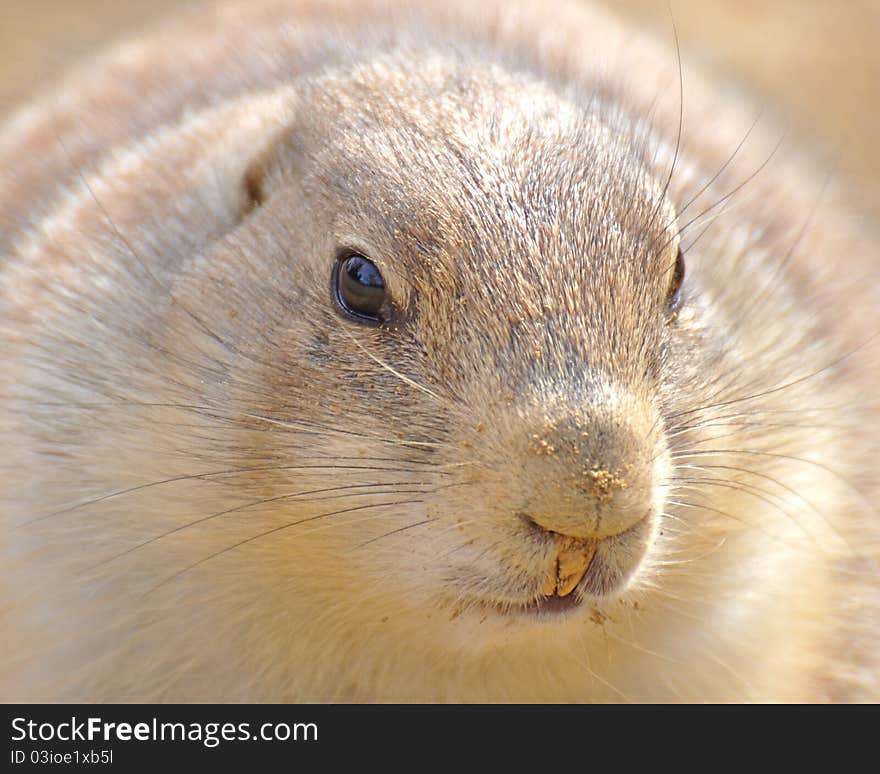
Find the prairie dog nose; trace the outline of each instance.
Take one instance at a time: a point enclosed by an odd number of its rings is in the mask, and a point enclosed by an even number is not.
[[[524,511],[532,521],[546,530],[577,538],[601,538],[619,534],[632,527],[652,511],[655,485],[653,472],[654,442],[649,436],[650,423],[633,420],[628,412],[623,415],[600,410],[585,418],[564,418],[529,436],[525,473],[528,492]]]

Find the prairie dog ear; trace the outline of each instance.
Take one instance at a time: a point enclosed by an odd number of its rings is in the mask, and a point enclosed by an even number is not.
[[[247,209],[251,210],[264,204],[266,197],[265,180],[267,172],[267,167],[271,162],[274,144],[264,149],[250,164],[245,170],[244,179],[244,186],[247,197]]]
[[[253,206],[253,191],[260,191],[256,176],[250,189],[248,170],[265,148],[274,146],[293,120],[295,100],[289,86],[223,101],[206,109],[188,112],[142,139],[120,148],[111,147],[90,167],[82,171],[80,184],[69,187],[51,214],[19,240],[18,250],[39,260],[76,265],[84,255],[108,252],[104,260],[136,264],[145,259],[157,266],[177,267],[182,256],[192,255],[236,227]],[[122,236],[129,246],[118,255],[109,250],[107,231]],[[74,273],[67,283],[71,295],[76,282],[88,283],[87,273]]]
[[[168,195],[181,201],[199,201],[206,225],[213,221],[216,234],[235,225],[262,198],[260,178],[256,171],[261,168],[261,161],[277,143],[293,120],[295,97],[289,86],[254,94],[245,94],[189,116],[177,126],[161,130],[169,136],[161,155]]]
[[[247,197],[246,212],[263,205],[268,197],[277,166],[279,145],[283,142],[282,135],[287,132],[279,132],[274,135],[258,154],[251,161],[245,170],[243,180],[244,189]]]
[[[240,212],[243,215],[262,205],[268,196],[269,178],[277,163],[278,149],[290,132],[295,115],[297,99],[294,90],[286,86],[275,91],[248,98],[243,106],[258,123],[257,130],[247,148],[240,151],[232,173],[238,177],[237,185],[238,195],[245,198]]]
[[[244,95],[183,116],[177,122],[163,126],[147,139],[109,157],[90,177],[91,192],[99,200],[114,224],[124,233],[123,227],[134,227],[137,222],[166,222],[166,227],[157,242],[175,232],[176,239],[196,245],[234,228],[253,206],[248,170],[267,148],[274,146],[293,120],[295,99],[288,86],[276,90]],[[85,207],[93,207],[92,196],[84,196]]]
[[[292,125],[296,114],[296,99],[292,91],[285,90],[281,115],[282,120],[263,139],[263,144],[256,154],[252,156],[243,173],[242,182],[247,201],[245,207],[246,212],[264,204],[288,165],[285,150],[289,148],[293,131]]]

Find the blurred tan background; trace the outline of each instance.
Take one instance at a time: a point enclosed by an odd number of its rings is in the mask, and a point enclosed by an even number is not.
[[[813,143],[825,158],[863,190],[866,210],[880,219],[880,0],[606,0],[597,0],[640,25],[654,29],[660,37],[672,43],[670,7],[686,59],[726,74],[756,92],[760,101],[795,123],[797,134]],[[137,32],[154,19],[193,0],[0,0],[0,115],[27,98],[43,84],[60,76],[71,61],[82,58],[114,39]]]

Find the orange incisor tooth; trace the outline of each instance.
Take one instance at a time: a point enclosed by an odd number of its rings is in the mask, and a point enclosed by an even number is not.
[[[558,596],[562,597],[566,596],[574,590],[587,571],[596,551],[596,542],[568,541],[561,548],[558,557],[556,592]]]

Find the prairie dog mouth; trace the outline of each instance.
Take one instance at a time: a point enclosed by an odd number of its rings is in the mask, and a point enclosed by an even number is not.
[[[524,614],[528,616],[559,616],[581,609],[591,600],[595,601],[613,594],[624,587],[641,563],[651,541],[652,519],[648,515],[632,527],[617,535],[603,538],[579,538],[555,534],[557,552],[554,571],[543,578],[540,588],[540,595],[517,602],[494,600],[488,604],[504,614]]]

